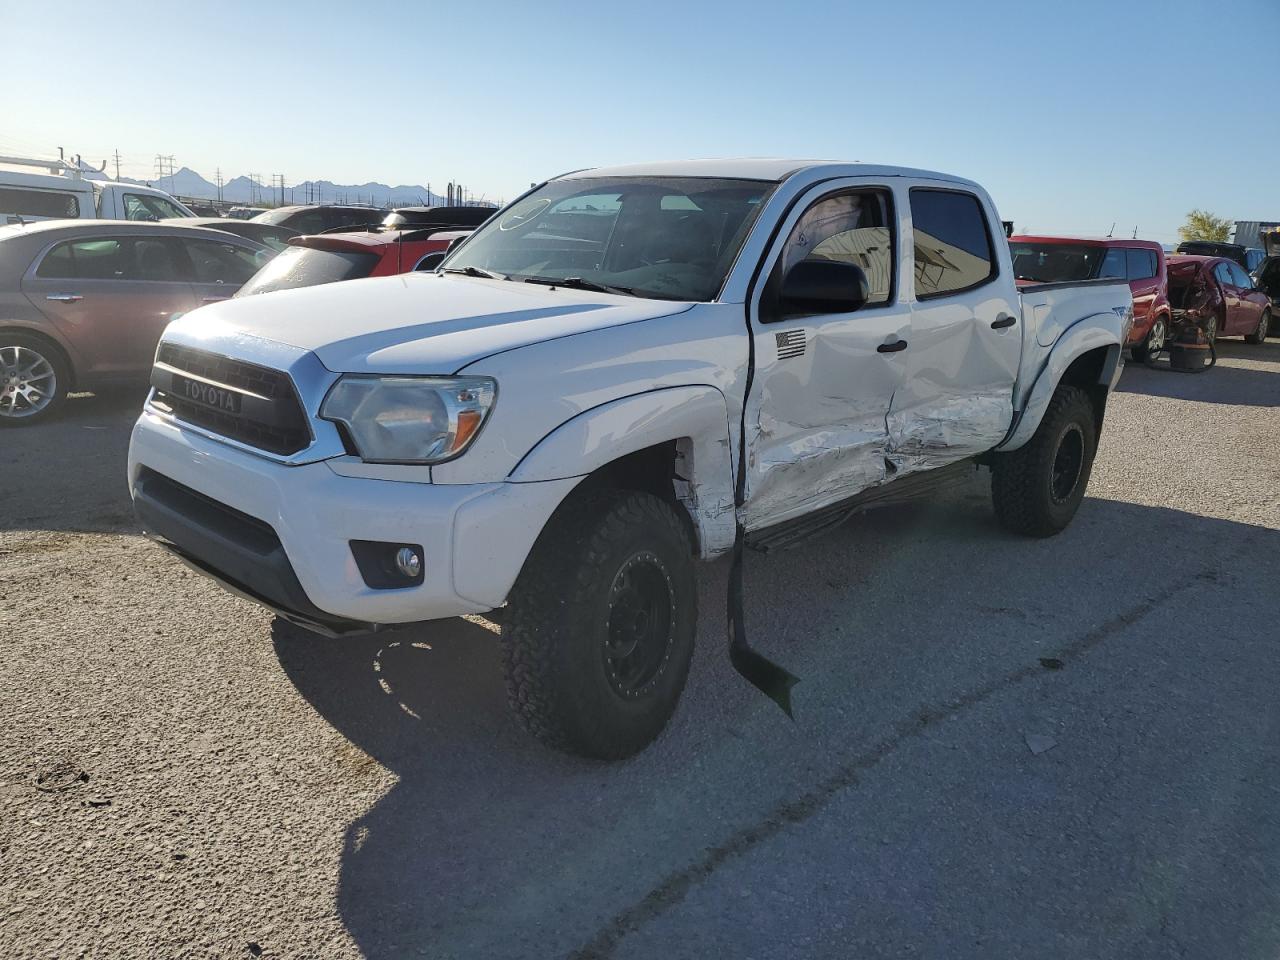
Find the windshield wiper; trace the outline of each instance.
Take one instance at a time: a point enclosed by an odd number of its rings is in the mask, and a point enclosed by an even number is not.
[[[499,274],[469,265],[461,268],[445,268],[442,272],[450,274],[459,274],[474,277],[490,279],[500,279],[505,280],[509,278]]]
[[[596,292],[609,293],[630,296],[635,296],[633,288],[603,284],[579,277],[570,277],[560,278],[536,276],[523,277],[523,282],[554,286],[562,286],[568,288]]]

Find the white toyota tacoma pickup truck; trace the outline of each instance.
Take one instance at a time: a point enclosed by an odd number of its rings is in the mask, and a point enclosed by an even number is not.
[[[741,548],[781,543],[982,464],[991,469],[995,515],[1013,531],[1052,536],[1068,524],[1084,495],[1110,389],[1119,375],[1132,309],[1128,283],[1102,280],[1017,289],[997,209],[978,184],[933,172],[859,164],[744,160],[682,162],[579,171],[537,185],[455,248],[436,272],[356,281],[213,304],[173,322],[159,344],[149,397],[132,435],[128,478],[143,527],[188,562],[295,624],[332,635],[506,608],[500,620],[510,702],[527,729],[550,744],[593,757],[620,758],[644,748],[670,719],[689,669],[697,615],[694,561],[733,552],[730,653],[739,670],[789,710],[790,675],[749,647],[741,621]]]

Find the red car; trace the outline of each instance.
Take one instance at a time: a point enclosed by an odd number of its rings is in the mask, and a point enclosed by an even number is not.
[[[470,230],[428,229],[347,232],[307,235],[291,238],[286,249],[240,288],[237,297],[345,280],[435,269],[454,240],[469,235]]]
[[[1172,314],[1169,299],[1166,257],[1159,243],[1134,239],[1091,239],[1049,236],[1012,236],[1009,241],[1018,286],[1098,279],[1128,279],[1133,294],[1134,322],[1127,345],[1131,347],[1134,358],[1140,361],[1162,348],[1169,334]]]
[[[1193,328],[1200,329],[1211,343],[1219,336],[1242,335],[1249,344],[1262,344],[1266,338],[1271,323],[1272,309],[1270,298],[1238,264],[1226,258],[1190,255],[1173,255],[1168,258],[1169,286],[1174,331],[1180,332]]]

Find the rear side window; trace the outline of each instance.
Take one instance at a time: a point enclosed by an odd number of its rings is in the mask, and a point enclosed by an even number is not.
[[[1220,283],[1230,286],[1233,285],[1233,282],[1228,264],[1224,262],[1220,262],[1214,268],[1214,274]]]
[[[1245,270],[1239,265],[1235,263],[1228,264],[1231,275],[1233,284],[1238,287],[1248,289],[1252,288],[1252,281]]]
[[[79,199],[73,194],[54,191],[24,189],[10,187],[0,187],[0,216],[16,216],[38,218],[79,218]]]
[[[917,299],[924,300],[965,291],[982,285],[994,278],[998,271],[986,218],[978,198],[972,194],[956,191],[914,188],[909,192],[914,234],[915,282]]]
[[[888,193],[863,191],[823,198],[809,207],[797,222],[784,246],[780,262],[782,276],[796,263],[806,260],[831,260],[853,264],[861,268],[866,276],[870,295],[867,306],[888,304],[892,294],[893,268],[893,244]]]
[[[1127,264],[1127,278],[1131,281],[1149,279],[1155,277],[1157,271],[1156,258],[1153,251],[1146,249],[1129,248],[1125,251]]]
[[[36,272],[37,277],[55,279],[175,281],[182,279],[170,243],[160,238],[87,238],[57,244],[43,259]]]
[[[1108,249],[1098,274],[1099,279],[1116,279],[1125,280],[1129,279],[1129,273],[1127,251],[1123,248],[1113,247]]]
[[[284,289],[290,289],[365,277],[371,273],[380,258],[375,254],[358,252],[322,250],[295,246],[278,255],[237,292],[238,297]]]
[[[201,283],[221,283],[239,285],[250,279],[267,261],[251,251],[233,244],[225,244],[207,240],[182,240],[192,262],[195,281]]]

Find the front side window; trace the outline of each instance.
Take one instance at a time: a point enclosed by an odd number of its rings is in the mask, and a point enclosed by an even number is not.
[[[55,191],[0,187],[0,215],[37,218],[79,218],[79,199],[73,194]]]
[[[1238,287],[1247,290],[1252,288],[1253,282],[1244,269],[1239,265],[1231,262],[1228,266],[1232,279],[1233,284]]]
[[[1153,278],[1156,274],[1156,261],[1155,254],[1150,250],[1138,248],[1130,248],[1125,251],[1127,264],[1127,278],[1131,281],[1143,280]]]
[[[164,198],[150,195],[124,194],[123,199],[125,210],[125,219],[135,221],[154,221],[169,218],[184,217],[188,215],[173,203]]]
[[[888,304],[891,296],[893,273],[893,235],[890,225],[890,208],[887,194],[876,191],[862,191],[825,198],[814,203],[801,217],[792,230],[783,249],[780,262],[782,276],[795,264],[805,260],[833,260],[852,264],[861,268],[866,276],[870,295],[867,306]]]
[[[116,280],[175,281],[182,279],[170,243],[160,238],[90,238],[63,242],[51,249],[37,268],[36,275],[42,278],[73,278],[85,280]]]
[[[917,299],[926,299],[962,292],[984,284],[996,276],[998,269],[984,211],[977,197],[969,193],[936,189],[914,188],[909,192],[914,234],[915,282]]]
[[[183,240],[184,245],[193,265],[195,281],[201,283],[219,283],[239,285],[250,279],[265,264],[266,259],[251,251],[233,244],[225,244],[207,240]]]
[[[557,281],[611,292],[658,299],[708,301],[716,297],[765,199],[777,185],[771,182],[739,179],[655,177],[601,177],[552,181],[488,221],[442,265],[446,271],[473,269],[520,281],[547,283]]]
[[[1214,269],[1214,274],[1220,283],[1227,286],[1233,286],[1233,282],[1228,264],[1225,262],[1219,262]]]

